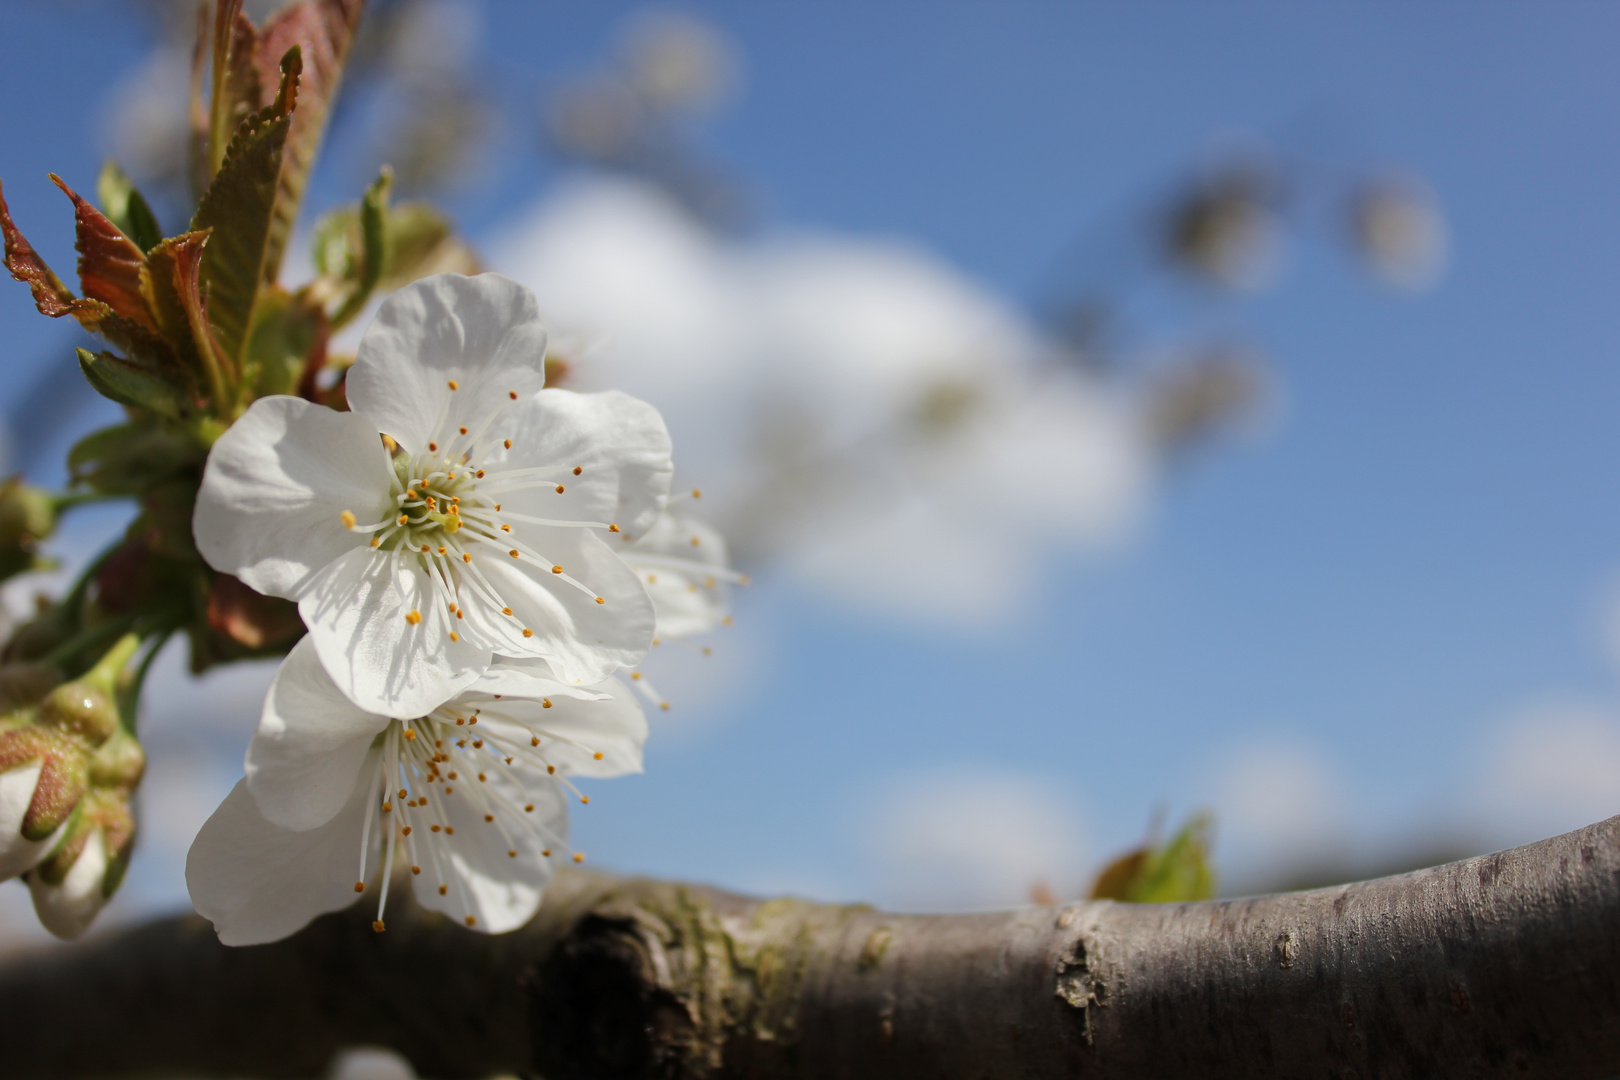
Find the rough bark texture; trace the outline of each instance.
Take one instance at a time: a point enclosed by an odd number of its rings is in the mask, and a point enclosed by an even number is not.
[[[904,916],[790,900],[755,901],[700,887],[574,873],[559,880],[533,923],[506,937],[478,936],[418,908],[391,913],[387,934],[373,935],[363,910],[327,917],[285,943],[226,949],[196,917],[173,919],[102,937],[77,948],[15,958],[0,968],[5,1076],[19,1078],[200,1074],[271,1077],[318,1076],[337,1048],[367,1043],[397,1048],[427,1077],[483,1077],[500,1071],[563,1080],[588,1077],[929,1078],[1519,1077],[1598,1078],[1620,1072],[1620,817],[1534,845],[1398,877],[1311,892],[1233,901],[1146,906],[1096,902],[975,916]]]

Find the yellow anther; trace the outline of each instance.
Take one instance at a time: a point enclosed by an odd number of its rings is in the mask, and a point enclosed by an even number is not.
[[[518,852],[515,850],[509,850],[508,853],[509,857],[516,859]]]
[[[657,583],[657,575],[653,573],[649,573],[646,580],[649,585]]]
[[[609,525],[609,531],[613,533],[617,533],[621,531],[619,526],[615,523]]]
[[[448,550],[446,546],[440,546],[437,550],[438,554],[442,556],[447,554],[447,550]]]
[[[479,470],[475,471],[475,478],[480,479],[484,478],[485,474],[485,470]]]
[[[533,631],[529,628],[523,628],[522,634],[525,638],[529,638],[533,636]]]
[[[500,503],[495,503],[492,508],[498,513],[502,508]]]
[[[593,759],[598,761],[603,760],[604,756],[603,752],[598,751],[593,753]]]
[[[548,774],[555,774],[556,770],[554,765],[548,765],[547,770]]]
[[[590,800],[588,796],[581,795],[580,800],[582,804],[588,804]]]
[[[403,738],[407,741],[414,741],[416,737],[416,732],[412,729],[406,729],[403,734]]]
[[[663,711],[668,711],[670,708],[670,704],[667,700],[660,703],[660,709]]]
[[[550,849],[543,849],[541,853],[543,857],[550,857],[551,853]]]
[[[396,524],[402,526],[407,524],[409,520],[408,515],[402,514],[396,520]]]
[[[383,434],[380,438],[391,455],[398,450],[398,444],[390,435]]]
[[[438,446],[436,442],[430,442],[428,445],[428,449],[432,452],[437,452]]]
[[[511,439],[503,440],[503,444],[504,448],[509,450],[512,445]]]
[[[387,813],[392,811],[392,801],[385,801],[382,805],[382,812]]]
[[[420,624],[422,620],[421,612],[413,608],[410,612],[406,613],[405,618],[408,623],[412,625]]]
[[[585,862],[585,854],[577,852],[573,856],[573,860],[576,864]]]
[[[520,552],[516,549],[512,549],[508,552],[511,558],[516,559],[520,557]]]
[[[445,828],[445,833],[448,835],[453,835],[455,830],[452,826],[447,825]]]
[[[407,499],[416,499],[420,497],[419,493],[413,488],[408,488],[405,493]],[[428,500],[429,502],[433,501],[431,495]]]
[[[527,804],[524,808],[524,812],[533,812],[534,808],[534,804]]]
[[[484,745],[482,740],[474,740],[472,745],[474,749],[481,749]],[[483,774],[479,774],[480,781],[483,779]]]
[[[486,774],[481,772],[477,774],[478,781],[482,782],[486,782],[487,780]],[[474,744],[481,747],[481,743],[477,744]]]
[[[401,788],[398,792],[398,798],[403,799],[407,798],[408,794],[407,789]]]
[[[465,916],[465,923],[468,927],[472,927],[476,925],[476,918],[472,915]]]
[[[600,605],[605,604],[605,599],[600,596],[595,597],[595,602]]]
[[[582,474],[582,466],[575,466],[572,471],[575,476],[578,476]]]
[[[500,526],[502,532],[511,532],[511,526],[508,524],[504,524]]]
[[[513,610],[509,607],[503,607],[502,610],[503,614],[509,616],[513,615]]]
[[[692,491],[692,497],[695,499],[701,498],[702,496],[701,490],[694,488]]]
[[[559,575],[563,573],[563,567],[560,565],[554,565],[552,568],[552,572]]]
[[[372,923],[372,929],[377,933],[384,933],[386,928],[383,920],[377,920]]]
[[[354,886],[354,893],[362,893],[365,889],[365,882],[357,881]]]
[[[728,615],[722,619],[722,624],[726,626],[730,626],[734,623],[732,617]]]
[[[432,832],[437,833],[441,831],[441,826],[434,824],[430,827]]]
[[[696,547],[700,546],[700,538],[695,535],[691,537],[690,542],[692,547]]]
[[[457,642],[460,640],[459,635],[456,631],[450,631],[449,637],[452,642]]]
[[[414,865],[410,868],[413,875],[420,875],[421,871],[421,866]]]
[[[440,895],[446,895],[448,891],[448,885],[441,884],[438,890]]]
[[[352,530],[357,525],[357,520],[352,511],[345,509],[340,513],[340,518],[345,528]]]
[[[403,836],[409,836],[412,831],[412,826],[406,826],[402,828],[401,832]]]
[[[565,492],[565,486],[561,484],[558,484],[555,489],[556,493],[560,494]]]
[[[458,773],[454,771],[448,772],[448,779],[453,780],[458,779]]]
[[[632,681],[639,681],[642,677],[641,672],[632,672],[630,678],[631,676]]]
[[[469,553],[463,553],[463,558],[464,562],[469,563],[472,561],[472,555]]]
[[[459,434],[464,435],[468,434],[469,430],[466,426],[461,426],[458,428]]]
[[[449,380],[447,384],[449,389],[452,391],[455,391],[459,389],[458,384],[455,380]]]
[[[432,549],[429,544],[423,544],[420,549],[422,553],[430,553]]]
[[[493,814],[486,813],[484,816],[484,820],[488,823],[492,823],[495,819]]]
[[[370,547],[375,548],[380,547],[381,538],[374,535],[370,541]]]
[[[543,708],[551,708],[552,704],[549,698],[542,698],[542,704]],[[535,741],[538,743],[538,740]]]

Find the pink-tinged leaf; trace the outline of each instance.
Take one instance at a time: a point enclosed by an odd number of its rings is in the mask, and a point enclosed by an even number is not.
[[[292,231],[310,172],[314,165],[326,126],[331,105],[335,100],[363,7],[363,0],[301,0],[279,10],[260,29],[256,60],[259,84],[266,89],[276,85],[278,64],[289,48],[299,46],[304,67],[298,91],[298,108],[291,121],[267,259],[274,275]]]
[[[185,314],[196,354],[200,377],[217,407],[222,407],[228,400],[226,388],[227,363],[215,334],[203,288],[204,256],[208,233],[192,233],[195,242],[175,246],[172,250],[172,282],[177,300]]]
[[[141,291],[141,275],[147,260],[142,251],[96,208],[77,194],[54,173],[49,178],[73,201],[76,224],[76,248],[80,256],[78,269],[82,291],[86,297],[103,302],[115,313],[156,336],[161,331]]]
[[[37,307],[42,313],[54,318],[73,313],[75,305],[80,303],[22,235],[12,219],[0,188],[0,233],[3,237],[5,266],[16,280],[24,282],[30,287]]]

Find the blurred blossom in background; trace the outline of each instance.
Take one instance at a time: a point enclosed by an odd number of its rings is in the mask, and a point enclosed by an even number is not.
[[[287,276],[308,277],[312,220],[392,163],[399,195],[446,205],[481,263],[535,289],[553,334],[548,377],[572,389],[620,388],[654,403],[669,420],[686,511],[718,525],[753,585],[737,592],[735,625],[704,640],[660,645],[644,669],[673,707],[656,717],[646,775],[602,791],[576,822],[580,843],[611,868],[920,909],[969,909],[1080,895],[1106,860],[1200,806],[1215,812],[1215,861],[1227,893],[1345,881],[1533,839],[1620,812],[1620,520],[1616,280],[1620,155],[1600,138],[1617,75],[1598,44],[1619,29],[1614,11],[1172,8],[1141,12],[1099,5],[765,8],[748,5],[565,8],[491,0],[373,0]],[[58,266],[71,262],[71,235],[46,169],[83,182],[110,153],[143,182],[167,225],[181,214],[190,3],[78,1],[8,7],[0,173],[20,226]],[[171,648],[148,697],[140,853],[110,914],[127,918],[184,904],[181,865],[193,833],[235,779],[271,667],[251,664],[190,682]],[[20,285],[0,293],[9,353],[6,415],[13,466],[48,481],[72,438],[109,414],[71,364],[73,336],[36,318]],[[70,567],[128,519],[105,507],[70,520],[55,555]],[[6,942],[33,934],[23,888],[0,886]],[[344,1075],[392,1075],[387,1059],[359,1055]],[[55,577],[8,587],[14,615]],[[353,349],[363,318],[333,346]]]

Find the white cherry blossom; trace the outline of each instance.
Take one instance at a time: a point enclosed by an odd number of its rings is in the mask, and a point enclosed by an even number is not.
[[[747,576],[730,568],[725,538],[714,526],[692,515],[667,509],[645,533],[622,546],[619,554],[639,575],[655,607],[654,646],[706,633],[730,622],[730,586],[747,583]],[[669,702],[655,689],[642,670],[629,673],[633,685],[646,699],[666,710]],[[672,496],[672,505],[688,496]],[[694,488],[689,497],[698,498],[701,493]]]
[[[653,606],[633,571],[618,559],[598,529],[636,537],[655,520],[665,501],[671,466],[668,434],[655,408],[617,392],[584,394],[542,389],[546,336],[532,293],[500,275],[441,275],[422,280],[389,297],[368,329],[347,377],[348,414],[285,395],[262,398],[216,442],[207,464],[194,518],[195,541],[208,563],[265,593],[296,600],[322,662],[344,693],[364,709],[391,716],[424,714],[481,675],[496,655],[545,659],[567,683],[591,684],[640,659],[653,637]]]
[[[532,916],[558,861],[584,858],[567,847],[567,800],[581,797],[566,776],[605,777],[640,771],[647,722],[631,694],[616,680],[584,688],[558,682],[540,661],[498,662],[470,688],[422,716],[397,719],[365,712],[347,699],[323,668],[309,637],[291,651],[271,687],[246,758],[246,774],[198,834],[187,859],[186,879],[195,907],[230,945],[260,944],[290,935],[320,914],[341,909],[374,888],[379,892],[375,929],[382,932],[390,882],[398,859],[408,866],[416,900],[477,930],[498,933],[517,928]]]

